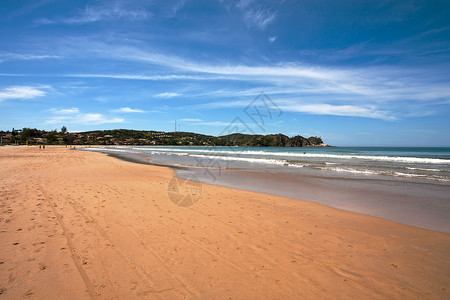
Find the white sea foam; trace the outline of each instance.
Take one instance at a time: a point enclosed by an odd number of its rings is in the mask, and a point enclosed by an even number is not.
[[[138,148],[134,147],[124,148],[113,148],[93,147],[84,150],[110,152],[126,152],[139,153],[146,152],[152,155],[162,155],[185,156],[207,160],[200,163],[199,167],[216,167],[221,168],[228,167],[228,162],[234,161],[237,162],[256,163],[277,166],[282,166],[298,168],[302,168],[309,165],[316,169],[336,172],[340,172],[367,175],[378,175],[413,178],[419,178],[450,182],[447,177],[443,176],[428,175],[404,172],[384,170],[382,171],[365,168],[357,168],[337,166],[332,166],[341,163],[329,162],[325,162],[327,167],[314,166],[314,162],[311,164],[289,162],[282,157],[297,156],[308,157],[307,154],[276,152],[252,151],[231,151],[221,150],[211,151],[203,149],[182,149],[162,147],[154,148]],[[372,156],[327,154],[311,153],[309,157],[343,158],[366,159],[390,161],[432,163],[442,163],[450,160],[443,159],[408,157]],[[411,167],[405,167],[405,170],[433,172],[446,172],[449,170],[443,169]],[[226,161],[226,166],[221,164],[220,161]],[[248,157],[256,155],[260,157]],[[240,157],[239,154],[245,154]],[[276,158],[272,156],[281,156]]]
[[[317,169],[319,169],[322,170],[340,172],[351,173],[363,174],[370,175],[384,175],[384,173],[370,170],[363,169],[365,170],[360,170],[348,168],[330,167],[321,167]]]
[[[379,175],[399,177],[416,178],[420,178],[425,179],[442,181],[446,182],[450,182],[450,180],[447,178],[439,176],[431,176],[423,174],[417,174],[401,172],[376,171],[373,170],[363,169],[343,168],[337,167],[321,167],[317,169],[329,171],[349,173],[369,175]]]
[[[394,174],[400,176],[416,178],[422,178],[427,177],[427,175],[421,174],[415,174],[399,172],[395,172]]]
[[[214,156],[215,155],[230,155],[234,157],[249,156],[263,156],[278,157],[315,158],[324,158],[354,160],[361,160],[384,161],[390,162],[411,163],[434,164],[450,164],[450,159],[433,158],[411,157],[404,156],[368,155],[344,154],[309,153],[297,152],[270,152],[254,150],[246,150],[240,151],[238,147],[236,151],[223,150],[215,148],[203,149],[188,149],[166,148],[133,148],[134,150],[143,151],[149,151],[171,153],[194,153]]]
[[[440,169],[426,168],[420,168],[410,167],[406,167],[407,169],[412,170],[426,171],[435,172],[448,172],[449,170]]]
[[[276,165],[285,165],[287,162],[284,160],[271,159],[257,158],[251,158],[237,157],[225,156],[207,155],[197,154],[193,154],[189,156],[196,157],[207,159],[217,160],[234,161],[240,161],[252,163],[260,163]]]

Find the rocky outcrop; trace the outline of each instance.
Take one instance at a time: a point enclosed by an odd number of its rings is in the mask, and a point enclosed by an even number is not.
[[[323,143],[322,139],[319,137],[315,137],[305,138],[301,136],[295,136],[291,138],[287,136],[282,134],[264,135],[254,135],[236,134],[231,135],[218,137],[219,143],[223,143],[225,145],[241,146],[260,147],[325,147],[329,145]]]

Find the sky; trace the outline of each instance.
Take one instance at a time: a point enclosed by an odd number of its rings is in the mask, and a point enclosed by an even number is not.
[[[131,0],[85,1],[33,0],[2,0],[0,7],[0,131],[27,127],[50,130],[66,126],[69,132],[105,129],[126,129],[172,131],[177,130],[217,135],[235,132],[264,134],[281,133],[288,135],[321,136],[326,143],[338,146],[450,146],[450,2],[434,0],[421,1],[299,0],[290,1],[222,0],[139,1]]]

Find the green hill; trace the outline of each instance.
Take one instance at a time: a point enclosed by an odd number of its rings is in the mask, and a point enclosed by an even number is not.
[[[5,131],[0,131],[0,135],[4,144],[46,144],[91,145],[167,145],[190,146],[233,146],[266,147],[315,147],[326,146],[320,137],[313,137],[305,138],[299,135],[291,137],[282,134],[254,135],[237,133],[221,136],[214,136],[188,132],[173,132],[151,131],[119,129],[111,130],[101,130],[72,133],[66,132],[65,128],[59,132],[55,130],[49,131],[28,128],[24,128],[19,130]]]

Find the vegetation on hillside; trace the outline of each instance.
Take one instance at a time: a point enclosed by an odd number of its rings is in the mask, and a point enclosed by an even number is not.
[[[188,132],[172,132],[150,131],[142,131],[121,129],[109,130],[102,130],[72,133],[68,132],[64,125],[60,131],[55,130],[49,131],[27,128],[16,130],[14,128],[10,131],[0,131],[0,136],[2,139],[2,144],[18,144],[22,145],[27,144],[45,144],[56,145],[60,144],[71,145],[169,145],[192,146],[230,146],[273,147],[306,147],[323,146],[323,140],[319,137],[314,137],[306,138],[299,136],[289,137],[280,133],[267,135],[252,135],[237,133],[218,137]]]

